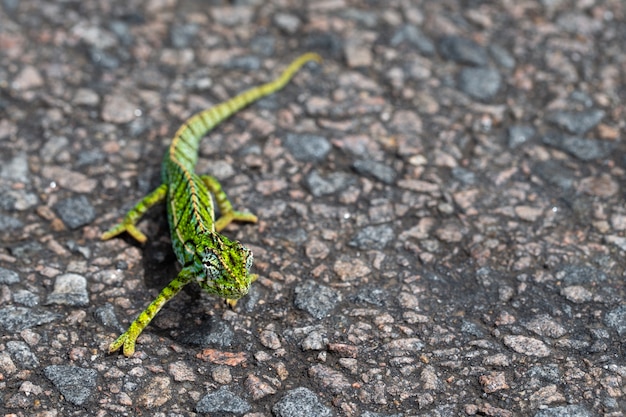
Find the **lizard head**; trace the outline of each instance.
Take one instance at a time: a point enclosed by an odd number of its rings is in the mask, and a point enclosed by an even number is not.
[[[202,264],[201,274],[197,275],[197,281],[202,288],[209,293],[222,297],[228,300],[237,300],[247,294],[254,276],[250,274],[253,258],[252,252],[238,241],[231,240],[222,235],[216,234],[212,237],[215,244],[197,246],[196,253]]]

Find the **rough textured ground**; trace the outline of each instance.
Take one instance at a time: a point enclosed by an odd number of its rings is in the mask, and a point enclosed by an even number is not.
[[[0,9],[0,408],[3,416],[365,416],[624,416],[625,384],[626,289],[624,283],[626,236],[624,130],[626,9],[622,0],[465,1],[241,0],[58,1],[2,0]],[[237,207],[254,211],[261,219],[258,225],[232,225],[226,232],[253,248],[259,280],[234,311],[192,286],[167,305],[139,339],[138,352],[131,359],[105,353],[108,345],[176,273],[163,208],[153,209],[140,226],[151,239],[143,248],[126,237],[102,243],[98,236],[159,182],[160,160],[171,135],[185,117],[251,86],[270,80],[292,59],[306,50],[324,55],[324,66],[307,65],[285,90],[250,107],[217,129],[203,142],[198,170],[218,176]]]

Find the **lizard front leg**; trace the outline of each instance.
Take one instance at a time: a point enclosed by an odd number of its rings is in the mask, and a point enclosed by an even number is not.
[[[187,284],[192,280],[195,274],[186,268],[183,268],[177,277],[168,284],[152,302],[131,324],[126,332],[121,335],[109,346],[109,353],[115,352],[123,346],[123,354],[128,357],[132,356],[135,351],[135,346],[136,340],[143,330],[150,322],[164,305],[172,298]]]
[[[101,239],[103,240],[107,240],[120,234],[126,231],[136,240],[141,243],[145,243],[147,238],[140,230],[135,227],[136,223],[138,222],[148,209],[155,205],[160,203],[165,200],[168,188],[168,184],[162,184],[136,204],[135,207],[128,212],[123,220],[118,224],[102,234]]]
[[[220,212],[220,217],[215,222],[215,228],[218,233],[232,222],[237,221],[256,223],[258,219],[253,213],[245,212],[235,211],[225,192],[223,190],[220,183],[215,177],[207,175],[200,176],[200,178],[214,196]]]

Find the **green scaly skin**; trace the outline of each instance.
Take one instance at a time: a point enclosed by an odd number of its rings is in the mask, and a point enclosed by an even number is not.
[[[132,322],[127,331],[117,338],[110,346],[109,351],[113,352],[123,348],[124,356],[131,356],[135,350],[136,339],[167,301],[174,297],[186,284],[194,280],[207,292],[224,298],[233,308],[238,299],[246,295],[256,276],[250,273],[253,257],[251,251],[240,243],[218,233],[233,221],[256,222],[257,218],[254,214],[235,211],[218,181],[214,177],[196,175],[194,171],[198,156],[198,148],[201,138],[222,121],[253,102],[283,88],[303,65],[310,61],[321,62],[321,57],[313,53],[307,53],[294,60],[280,76],[273,81],[250,89],[225,102],[196,114],[184,122],[175,134],[162,165],[162,184],[138,203],[125,217],[123,221],[103,234],[101,238],[105,240],[126,232],[142,244],[148,239],[135,226],[145,212],[154,205],[166,201],[173,248],[182,269],[176,278],[169,283],[149,306]],[[221,214],[220,218],[214,219],[213,195]]]

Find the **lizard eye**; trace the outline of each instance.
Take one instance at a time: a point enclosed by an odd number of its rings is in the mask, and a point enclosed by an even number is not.
[[[216,254],[210,251],[205,253],[202,259],[202,263],[207,273],[208,277],[213,280],[218,279],[221,275],[219,264],[219,260]]]

